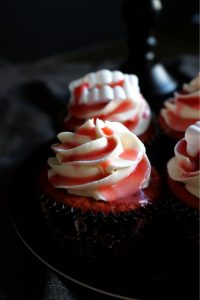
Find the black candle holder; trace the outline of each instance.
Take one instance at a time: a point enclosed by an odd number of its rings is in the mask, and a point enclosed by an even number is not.
[[[122,6],[122,12],[127,28],[128,37],[127,42],[129,49],[128,57],[127,58],[120,68],[123,72],[136,74],[139,78],[141,90],[143,94],[155,110],[159,110],[162,105],[163,100],[171,96],[177,87],[176,81],[172,78],[164,67],[156,58],[154,50],[157,43],[154,32],[157,25],[162,7],[160,0],[124,0]]]

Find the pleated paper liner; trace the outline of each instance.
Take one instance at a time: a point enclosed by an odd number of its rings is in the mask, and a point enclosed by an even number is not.
[[[176,230],[176,234],[178,238],[182,240],[182,242],[192,246],[197,246],[198,248],[199,242],[199,223],[200,219],[199,210],[199,199],[187,191],[183,183],[177,182],[173,180],[166,174],[166,197],[169,206],[172,212],[174,221],[174,230]]]
[[[47,175],[47,170],[45,167],[40,174],[38,186],[38,200],[40,203],[48,229],[52,234],[54,241],[57,241],[62,250],[70,251],[70,255],[76,255],[85,259],[91,259],[95,258],[104,259],[120,259],[118,258],[128,259],[136,255],[135,250],[142,244],[149,229],[154,213],[158,211],[157,203],[159,203],[160,183],[159,175],[153,169],[151,182],[149,187],[137,195],[143,200],[136,204],[131,202],[131,197],[128,202],[124,201],[111,203],[106,203],[102,201],[98,201],[88,198],[80,197],[68,194],[64,189],[55,189],[48,180]]]

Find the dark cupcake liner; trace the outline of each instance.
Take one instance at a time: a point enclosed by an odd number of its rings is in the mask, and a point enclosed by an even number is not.
[[[111,259],[134,256],[133,245],[135,241],[141,241],[142,242],[145,237],[145,231],[144,229],[147,223],[149,228],[152,217],[153,210],[153,205],[149,205],[149,207],[135,209],[135,212],[123,213],[117,216],[112,214],[106,215],[100,213],[95,215],[90,211],[86,213],[80,209],[76,209],[57,202],[53,200],[45,194],[41,194],[38,198],[42,209],[48,231],[52,234],[54,241],[57,242],[59,247],[64,250],[70,251],[70,254],[86,259],[99,258],[113,258]]]
[[[91,209],[85,210],[80,207],[77,208],[72,205],[70,206],[59,202],[54,199],[48,194],[43,191],[40,183],[38,182],[36,199],[40,204],[44,217],[47,230],[58,247],[64,251],[69,252],[69,254],[85,260],[100,259],[124,260],[133,259],[141,245],[145,243],[146,237],[151,230],[151,225],[156,215],[158,215],[163,206],[162,201],[156,200],[151,204],[150,202],[133,210],[123,211],[116,213],[113,209],[110,213],[106,214],[101,211],[97,213]],[[158,176],[157,174],[153,176]]]
[[[177,232],[177,236],[183,240],[181,241],[186,241],[197,246],[199,246],[199,224],[200,219],[199,216],[199,212],[189,207],[173,196],[172,195],[169,199],[170,206],[172,207],[174,215],[175,221],[175,228]]]
[[[173,194],[173,190],[170,187],[168,183],[167,185],[168,178],[167,174],[165,174],[166,186],[165,191],[166,189],[166,201],[168,205],[172,215],[173,221],[173,226],[176,233],[177,238],[182,240],[182,242],[191,242],[191,244],[199,245],[199,225],[200,217],[199,210],[196,209],[190,206]]]

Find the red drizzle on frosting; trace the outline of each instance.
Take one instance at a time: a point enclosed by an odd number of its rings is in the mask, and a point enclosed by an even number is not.
[[[88,88],[89,84],[88,86],[88,83],[84,83],[80,85],[74,89],[73,93],[75,97],[75,101],[78,105],[80,97],[82,94],[84,89]]]
[[[91,128],[85,127],[81,127],[75,131],[77,132],[75,133],[82,135],[90,137],[92,139],[96,139],[96,131],[94,127],[93,128],[89,127]]]
[[[180,167],[184,173],[183,172],[183,177],[184,175],[184,174],[188,177],[194,176],[194,172],[195,174],[198,170],[199,171],[200,164],[199,159],[199,153],[194,157],[192,157],[188,154],[186,149],[187,145],[187,143],[185,139],[183,140],[181,140],[177,146],[177,152],[186,158],[187,158],[187,161],[185,161],[181,160],[179,164]]]
[[[124,127],[125,126],[130,130],[131,130],[136,127],[139,122],[139,117],[137,116],[136,115],[134,119],[123,122]]]
[[[49,179],[52,185],[55,186],[71,186],[80,185],[84,184],[89,183],[92,181],[96,181],[101,179],[105,177],[105,174],[99,174],[95,176],[90,176],[82,178],[75,178],[67,177],[56,174],[49,178]]]
[[[107,145],[102,149],[97,150],[95,149],[92,151],[91,149],[89,152],[80,154],[75,154],[67,155],[66,152],[64,157],[63,155],[62,162],[64,163],[69,162],[87,160],[85,161],[91,160],[95,160],[103,158],[106,154],[107,155],[115,149],[116,145],[116,140],[111,137],[110,139],[108,136],[107,141]]]
[[[120,156],[120,158],[128,160],[136,160],[138,155],[138,151],[134,150],[126,149]]]
[[[84,104],[72,105],[69,109],[70,112],[73,116],[77,117],[81,117],[86,114],[88,114],[102,109],[108,104],[106,103],[98,103],[96,104]]]
[[[109,136],[113,134],[113,130],[109,129],[111,128],[105,127],[103,128],[102,129],[103,133]]]
[[[84,90],[85,89],[89,89],[89,83],[82,83],[82,84],[74,88],[73,92],[75,99],[76,104],[79,104],[80,98]],[[117,86],[123,86],[124,82],[124,80],[118,80],[120,81],[110,83],[108,84],[107,85],[113,88]],[[100,89],[102,85],[98,84],[97,84],[92,88],[96,88]]]
[[[187,97],[179,95],[177,96],[177,100],[175,100],[181,104],[187,105],[188,106],[192,108],[193,109],[200,110],[200,96],[190,96],[189,99],[187,95]]]
[[[113,185],[109,186],[101,186],[96,190],[99,190],[104,197],[110,201],[114,201],[115,199],[124,198],[129,195],[132,194],[136,193],[140,190],[141,186],[141,184],[147,176],[148,174],[149,166],[147,161],[144,157],[138,165],[134,172],[133,172],[127,177],[126,177],[117,183]],[[133,190],[133,181],[134,183],[135,190]]]
[[[168,111],[168,121],[171,125],[172,127],[172,123],[176,131],[180,131],[181,132],[186,130],[189,126],[199,120],[197,119],[189,119],[183,118],[175,114],[171,111]]]

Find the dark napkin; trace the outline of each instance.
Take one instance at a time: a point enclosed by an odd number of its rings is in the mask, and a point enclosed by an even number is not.
[[[40,262],[26,249],[17,236],[10,221],[9,210],[9,190],[12,189],[11,183],[20,164],[32,151],[42,144],[56,135],[55,124],[60,113],[66,107],[67,95],[68,92],[67,87],[70,81],[101,67],[110,68],[114,66],[108,62],[104,62],[100,65],[85,63],[64,63],[48,60],[33,64],[21,65],[14,65],[6,64],[1,61],[0,66],[0,200],[0,299],[81,299],[80,295],[76,297],[77,288],[69,290],[54,273],[50,271]]]
[[[72,300],[81,299],[106,299],[105,296],[98,295],[93,292],[64,280],[50,270],[33,256],[24,246],[16,235],[11,223],[9,213],[9,190],[12,189],[11,183],[17,169],[22,161],[36,148],[41,144],[55,136],[56,132],[55,127],[56,120],[66,105],[67,90],[67,86],[70,81],[79,77],[90,71],[94,71],[101,68],[117,68],[118,62],[104,62],[96,64],[86,63],[68,63],[57,60],[47,60],[38,62],[33,64],[19,65],[15,65],[4,63],[0,59],[0,299],[40,299],[47,300],[68,299]],[[171,61],[166,61],[167,66],[179,81],[188,80],[197,74],[198,70],[198,59],[193,56],[183,56]]]

